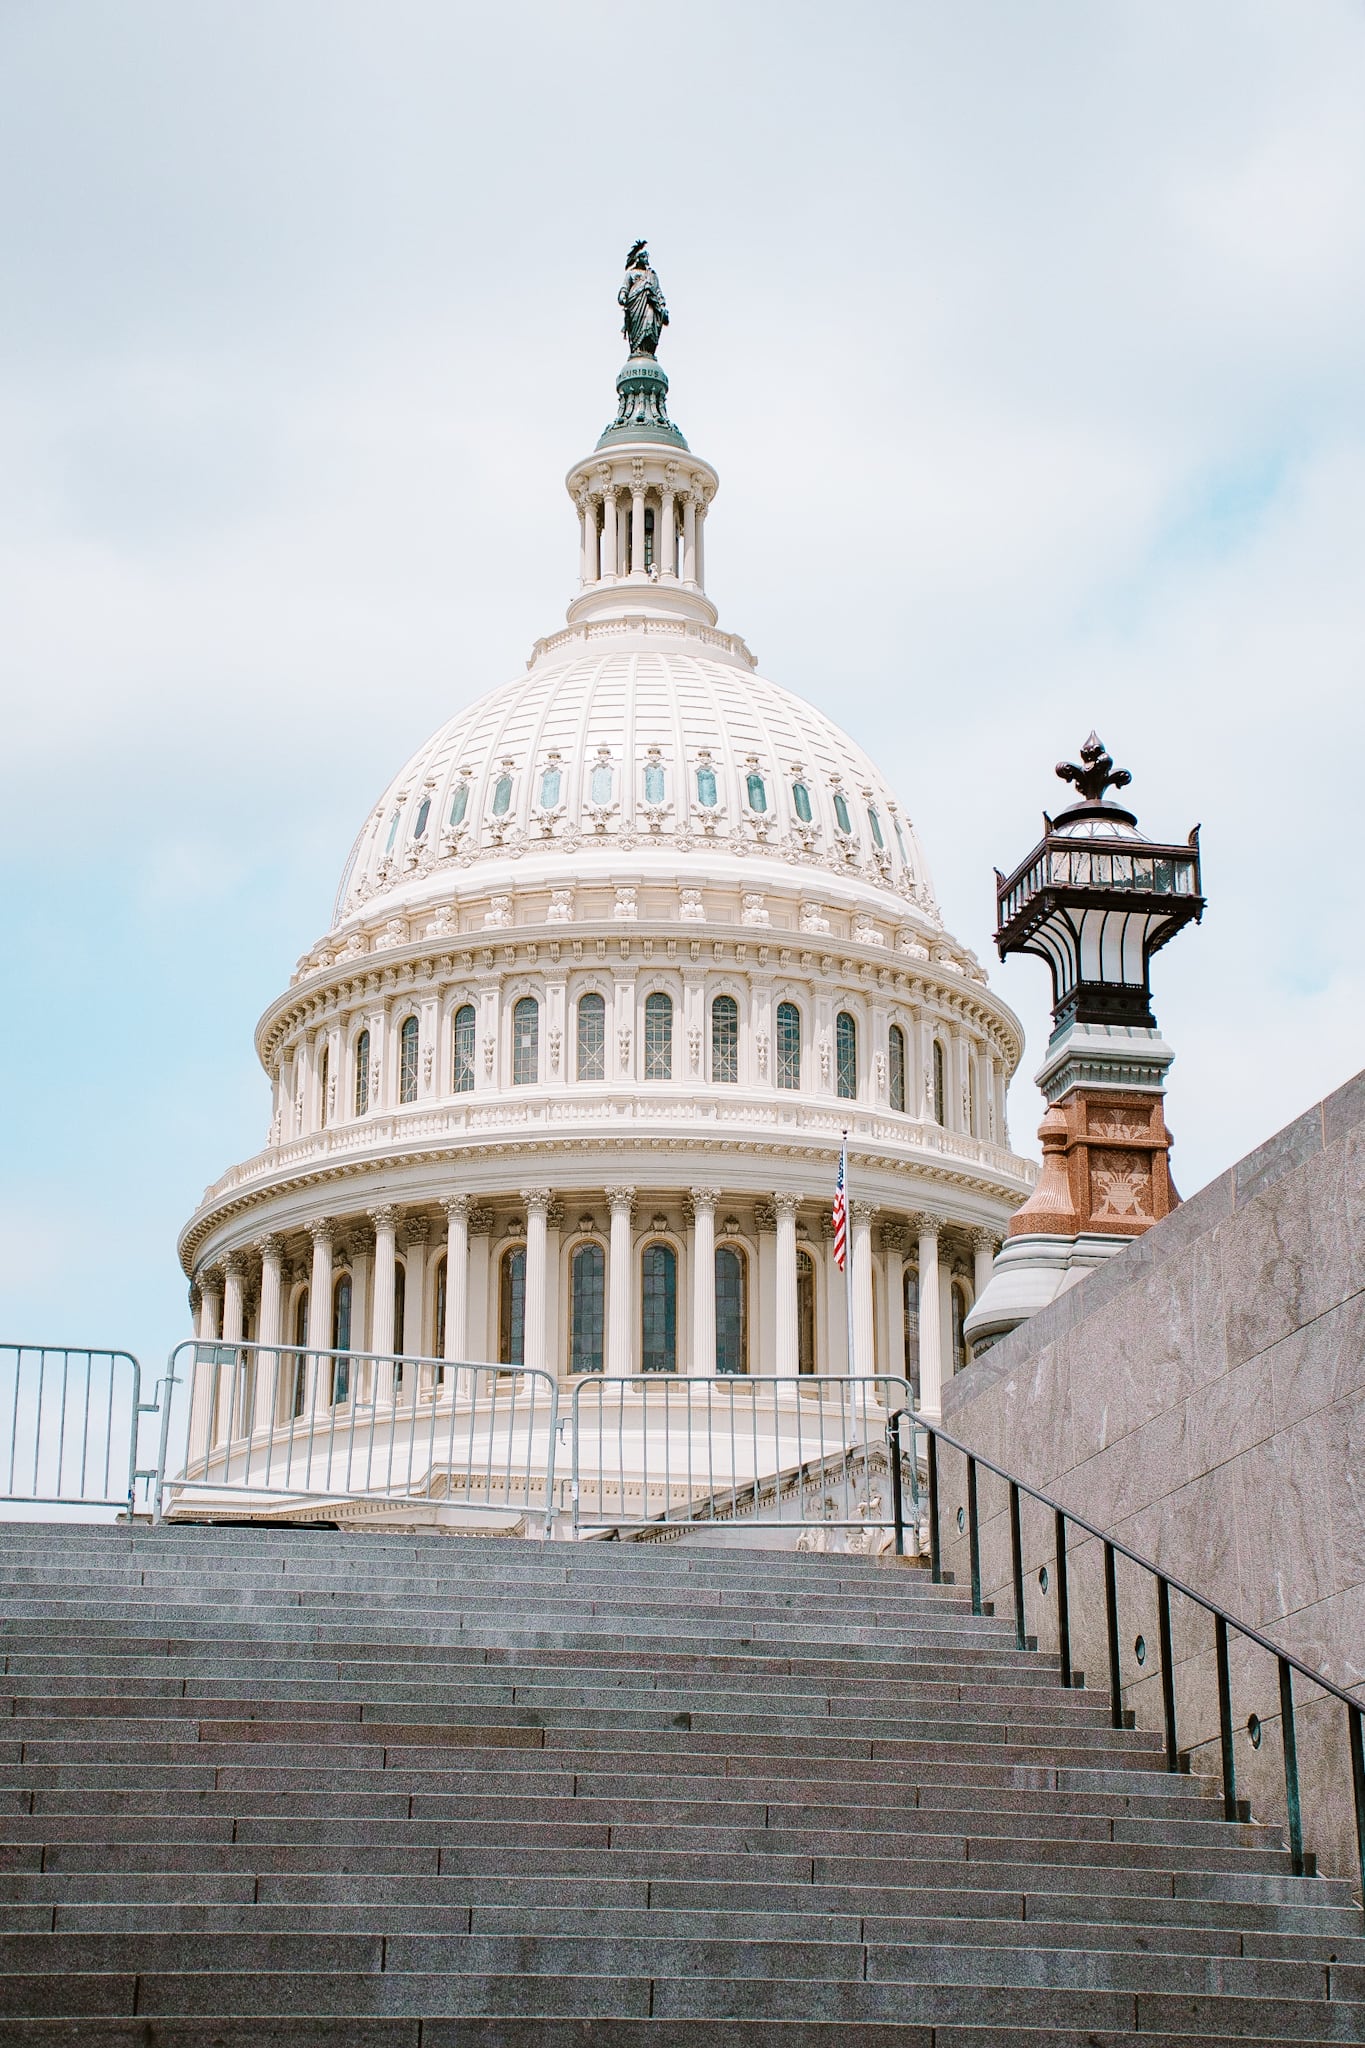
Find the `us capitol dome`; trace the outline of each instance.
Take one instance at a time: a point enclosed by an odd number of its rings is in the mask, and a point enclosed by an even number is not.
[[[744,640],[721,628],[705,587],[705,554],[718,477],[671,422],[655,345],[667,314],[642,248],[622,287],[632,354],[617,379],[618,415],[566,479],[579,522],[578,587],[563,628],[534,643],[526,671],[448,720],[394,775],[363,822],[342,872],[331,922],[257,1025],[256,1047],[274,1094],[267,1144],[208,1188],[179,1242],[200,1339],[544,1366],[565,1380],[582,1374],[846,1374],[851,1338],[856,1372],[907,1372],[927,1413],[937,1413],[942,1377],[966,1361],[962,1326],[1035,1169],[1010,1150],[1004,1103],[1023,1037],[973,955],[945,931],[911,816],[863,750],[819,710],[760,675]],[[831,1197],[846,1130],[852,1317],[831,1242]],[[344,1405],[352,1391],[342,1373],[314,1378],[308,1399]]]

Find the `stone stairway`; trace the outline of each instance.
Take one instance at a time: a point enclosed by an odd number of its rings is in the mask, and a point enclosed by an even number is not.
[[[1274,1832],[1223,1821],[1208,1784],[1165,1774],[1154,1737],[1110,1729],[1103,1699],[1059,1689],[1054,1660],[1014,1649],[1012,1628],[916,1570],[855,1559],[611,1544],[572,1546],[288,1530],[7,1526],[0,1540],[0,2041],[124,2048],[589,2048],[589,2044],[899,2048],[1116,2048],[1230,2039],[1302,2043],[1365,2041],[1365,1925],[1345,1883],[1294,1877]]]

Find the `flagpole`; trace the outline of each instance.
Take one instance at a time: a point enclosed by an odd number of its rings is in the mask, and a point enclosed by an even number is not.
[[[847,1129],[844,1128],[841,1161],[845,1214],[846,1247],[845,1266],[848,1359],[847,1372],[850,1379],[856,1376],[854,1324],[853,1273],[854,1264],[847,1162]]]

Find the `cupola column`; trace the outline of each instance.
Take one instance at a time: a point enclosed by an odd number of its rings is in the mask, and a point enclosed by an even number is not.
[[[547,1214],[551,1198],[551,1189],[543,1187],[521,1190],[521,1199],[527,1206],[527,1239],[523,1358],[525,1367],[541,1370],[546,1367]]]
[[[468,1232],[469,1196],[460,1194],[446,1200],[445,1206],[448,1222],[446,1281],[446,1307],[443,1357],[450,1362],[464,1361],[467,1351],[468,1293]]]
[[[631,551],[628,566],[630,573],[639,575],[645,572],[646,545],[645,540],[645,490],[643,481],[637,481],[632,491]]]
[[[795,1377],[799,1370],[799,1340],[797,1306],[797,1265],[796,1216],[802,1196],[778,1192],[773,1198],[776,1217],[775,1330],[776,1373],[779,1378]]]
[[[687,585],[695,587],[699,580],[697,572],[697,507],[695,494],[689,491],[684,498],[683,533],[683,580]]]
[[[582,578],[585,585],[595,582],[598,578],[598,542],[597,503],[591,493],[585,492],[580,505],[582,524]]]
[[[692,1374],[704,1377],[714,1375],[716,1367],[715,1264],[715,1211],[721,1192],[718,1188],[694,1187],[690,1191],[693,1208],[692,1288]]]
[[[676,576],[676,523],[675,494],[672,489],[664,488],[661,493],[660,524],[655,539],[655,555],[660,574],[666,576]]]
[[[704,559],[704,530],[706,514],[706,505],[704,499],[698,503],[696,512],[694,580],[699,588],[704,588],[705,582]]]
[[[606,1189],[611,1218],[609,1269],[608,1374],[619,1377],[629,1376],[633,1370],[633,1301],[631,1235],[631,1211],[635,1191],[634,1187],[619,1186]]]
[[[618,511],[616,488],[608,484],[603,492],[603,526],[601,546],[601,575],[605,578],[615,578],[618,568]]]

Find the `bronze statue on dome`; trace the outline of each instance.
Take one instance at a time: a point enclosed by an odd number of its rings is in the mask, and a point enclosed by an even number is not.
[[[657,275],[651,266],[645,240],[638,240],[632,246],[626,259],[626,276],[618,294],[618,302],[624,310],[623,333],[628,342],[631,354],[653,357],[669,317]]]

